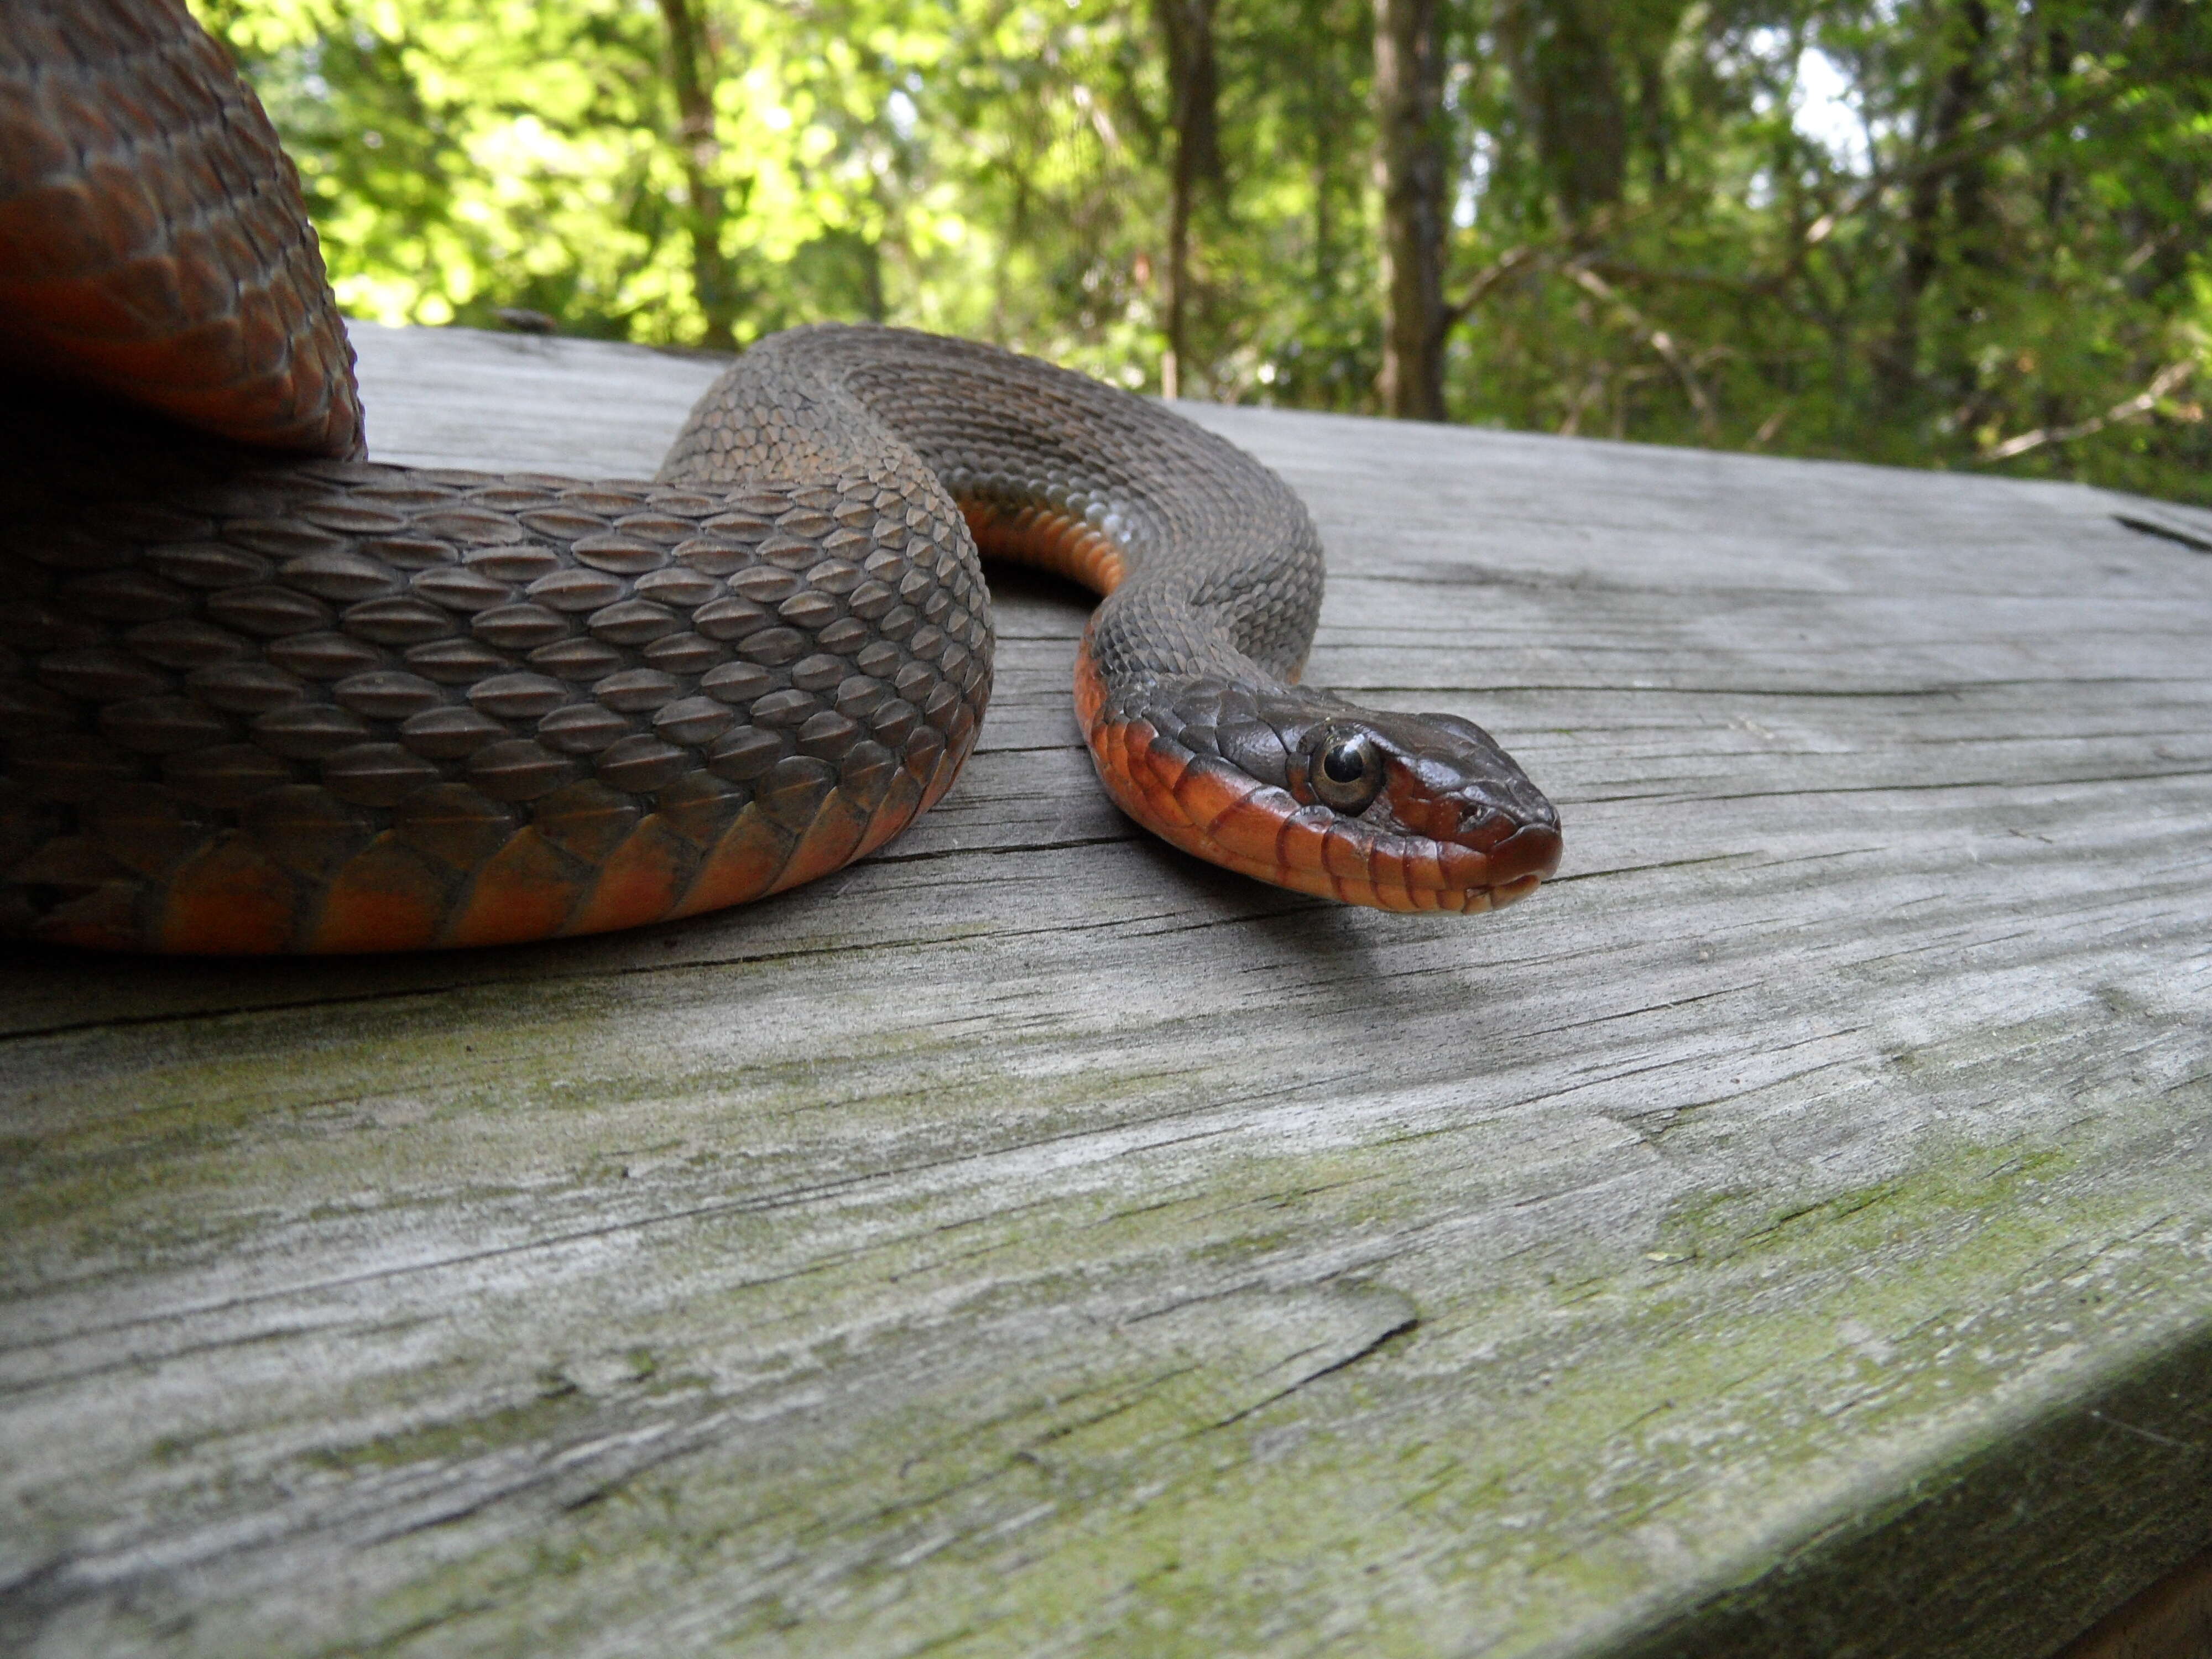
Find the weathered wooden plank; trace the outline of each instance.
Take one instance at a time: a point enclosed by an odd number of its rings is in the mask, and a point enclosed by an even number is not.
[[[1233,410],[1191,410],[1281,469],[1316,509],[1334,572],[1311,676],[1380,702],[1468,713],[1498,731],[1568,814],[1564,878],[1525,907],[1476,923],[1340,910],[1212,872],[1131,832],[1090,782],[1066,702],[1079,605],[1042,582],[1001,581],[1000,685],[980,754],[951,798],[883,856],[799,894],[639,936],[474,955],[268,968],[15,956],[0,967],[5,1176],[0,1433],[13,1524],[0,1534],[0,1632],[32,1653],[451,1652],[1905,1654],[2046,1652],[2212,1536],[2212,556],[2115,515],[2189,530],[2182,510],[2075,489]],[[640,473],[712,365],[617,348],[362,330],[373,441],[391,458]]]
[[[2194,1559],[2122,1607],[2068,1646],[2056,1659],[2188,1659],[2212,1650],[2212,1553]]]

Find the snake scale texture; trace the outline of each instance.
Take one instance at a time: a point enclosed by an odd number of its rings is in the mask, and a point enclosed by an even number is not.
[[[763,341],[708,392],[651,483],[398,468],[367,462],[349,349],[292,169],[258,102],[177,0],[0,0],[0,935],[93,948],[201,953],[387,951],[516,941],[644,924],[739,902],[817,878],[880,846],[944,793],[973,747],[988,698],[994,641],[979,551],[1056,570],[1102,593],[1078,660],[1076,708],[1102,780],[1121,808],[1176,846],[1239,872],[1308,892],[1395,909],[1486,910],[1531,891],[1559,860],[1557,813],[1485,732],[1457,717],[1377,713],[1297,684],[1322,591],[1319,541],[1296,495],[1243,452],[1163,409],[1048,365],[979,345],[880,327],[810,327]]]

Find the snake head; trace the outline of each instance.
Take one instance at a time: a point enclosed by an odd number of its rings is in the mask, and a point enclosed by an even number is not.
[[[1306,725],[1286,746],[1286,789],[1302,805],[1326,807],[1344,822],[1385,836],[1413,837],[1480,854],[1487,862],[1494,907],[1499,887],[1514,886],[1513,897],[1557,866],[1561,850],[1558,811],[1490,734],[1470,720],[1446,714],[1399,714],[1348,708]]]
[[[1152,687],[1141,708],[1095,705],[1085,720],[1101,778],[1125,811],[1177,847],[1249,875],[1308,893],[1394,910],[1484,911],[1523,898],[1559,866],[1562,847],[1558,811],[1487,732],[1457,715],[1377,712],[1302,688],[1256,693],[1242,687],[1196,680]]]
[[[1284,731],[1285,790],[1298,805],[1295,817],[1318,824],[1322,811],[1330,815],[1322,842],[1321,869],[1327,884],[1287,884],[1391,908],[1429,908],[1492,909],[1525,896],[1559,866],[1562,846],[1558,811],[1487,731],[1461,717],[1442,713],[1395,714],[1340,704]],[[1401,886],[1411,904],[1395,902]]]

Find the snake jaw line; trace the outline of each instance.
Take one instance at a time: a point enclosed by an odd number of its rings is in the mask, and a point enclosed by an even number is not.
[[[1222,719],[1223,686],[1200,680],[1110,694],[1085,645],[1077,671],[1077,708],[1100,778],[1121,809],[1157,836],[1190,854],[1249,877],[1317,896],[1394,911],[1487,912],[1524,898],[1557,868],[1561,849],[1555,811],[1490,738],[1468,721],[1361,710],[1307,690],[1254,700],[1253,720],[1231,698],[1232,719]],[[1317,798],[1312,776],[1319,757],[1353,729],[1372,742],[1384,758],[1382,784],[1358,812],[1340,811]],[[1127,702],[1139,702],[1148,713],[1123,714]]]

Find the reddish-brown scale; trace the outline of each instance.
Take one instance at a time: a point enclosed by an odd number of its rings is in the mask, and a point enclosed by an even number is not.
[[[644,814],[639,803],[595,781],[585,781],[561,789],[537,802],[534,824],[549,841],[590,869],[596,869],[629,835]]]
[[[1073,699],[1078,724],[1087,735],[1103,729],[1100,718],[1107,691],[1086,638],[1079,647],[1073,678]]]
[[[589,897],[562,931],[568,933],[586,934],[644,925],[665,919],[673,912],[696,872],[696,855],[687,842],[668,829],[657,816],[647,816],[606,859]]]
[[[977,550],[1054,571],[1102,595],[1076,666],[1076,708],[1103,781],[1121,807],[1177,847],[1264,881],[1389,908],[1478,910],[1522,896],[1557,864],[1556,817],[1510,760],[1464,720],[1382,714],[1293,688],[1319,611],[1320,546],[1297,498],[1249,457],[1152,404],[992,349],[886,329],[798,330],[757,343],[701,400],[654,483],[416,471],[364,465],[350,353],[290,169],[258,105],[178,0],[11,0],[0,83],[0,548],[12,597],[0,602],[0,933],[102,948],[216,952],[394,951],[595,932],[720,908],[809,881],[883,845],[949,790],[979,736],[994,651]]]
[[[788,832],[773,823],[757,806],[747,805],[706,855],[692,886],[671,913],[680,917],[756,900],[769,892],[789,856],[793,840]]]
[[[447,927],[442,943],[458,946],[510,943],[548,937],[561,932],[586,895],[577,861],[557,850],[533,824],[517,832],[478,869],[460,911]]]
[[[1302,807],[1278,819],[1272,861],[1277,870],[1316,872],[1320,871],[1328,823],[1326,808]]]
[[[322,897],[319,916],[310,933],[307,948],[316,952],[343,953],[427,949],[438,941],[450,902],[447,887],[423,859],[387,831],[338,871]]]
[[[802,833],[787,864],[776,878],[775,890],[782,890],[817,879],[842,866],[854,856],[866,827],[866,817],[859,809],[833,793],[822,805],[813,820]]]
[[[1509,880],[1491,890],[1487,896],[1488,908],[1496,908],[1518,901],[1534,892],[1543,878],[1541,874],[1532,872]]]
[[[1281,858],[1281,844],[1286,817],[1252,800],[1249,795],[1236,806],[1218,815],[1205,830],[1214,843],[1252,867],[1274,871],[1292,867]],[[1260,793],[1256,786],[1250,794]]]
[[[167,903],[154,927],[155,935],[172,950],[182,945],[226,954],[253,954],[281,951],[289,947],[297,907],[293,883],[267,854],[240,832],[226,834],[173,875],[167,885]]]
[[[875,851],[898,833],[921,811],[921,787],[910,775],[902,772],[895,777],[886,791],[885,798],[875,811],[854,854],[857,859]]]
[[[967,523],[982,554],[1041,568],[1079,583],[1102,598],[1116,591],[1127,571],[1124,555],[1106,536],[1084,520],[1031,506],[1010,514],[995,503],[965,499],[960,503]]]

